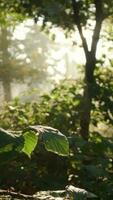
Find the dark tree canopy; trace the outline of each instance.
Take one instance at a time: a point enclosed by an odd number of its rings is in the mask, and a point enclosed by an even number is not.
[[[109,0],[102,0],[104,1],[98,0],[67,0],[60,0],[56,1],[52,0],[18,0],[4,0],[6,1],[2,0],[0,2],[0,6],[1,16],[6,13],[20,13],[26,16],[35,17],[33,18],[38,19],[38,17],[42,17],[44,18],[44,22],[50,21],[55,25],[61,26],[61,27],[70,29],[74,27],[75,24],[81,23],[81,25],[85,25],[88,19],[94,19],[95,17],[99,19],[101,15],[101,17],[105,18],[112,14],[113,14],[113,1]],[[98,11],[98,16],[95,16],[95,11],[97,7]],[[76,10],[76,12],[73,11]]]

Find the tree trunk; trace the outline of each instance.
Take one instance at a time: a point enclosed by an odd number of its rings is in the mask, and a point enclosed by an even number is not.
[[[12,96],[11,93],[11,75],[10,70],[11,72],[10,66],[10,62],[11,56],[8,50],[10,46],[10,42],[8,38],[9,38],[10,34],[9,36],[8,28],[3,25],[0,30],[1,30],[1,50],[0,48],[1,54],[1,61],[2,61],[0,66],[1,68],[0,74],[0,78],[2,82],[3,89],[4,95],[4,99],[6,102],[10,101]]]
[[[92,105],[93,91],[93,90],[95,83],[94,70],[96,62],[95,57],[93,58],[92,59],[91,52],[89,52],[89,58],[87,60],[85,67],[85,78],[84,83],[85,81],[84,87],[84,91],[81,109],[80,124],[80,133],[82,137],[86,140],[88,139],[89,134],[89,130],[90,118]]]
[[[80,122],[80,133],[82,137],[86,140],[88,139],[89,131],[90,118],[91,108],[91,103],[92,101],[90,97],[89,84],[86,84],[85,88],[84,89],[83,103],[82,108]]]
[[[92,97],[93,90],[95,82],[94,74],[94,70],[96,65],[96,57],[97,45],[99,40],[102,23],[105,17],[104,15],[103,8],[103,1],[101,0],[94,0],[95,10],[95,25],[93,31],[91,46],[91,50],[89,52],[88,46],[88,42],[84,36],[83,29],[80,16],[80,10],[79,6],[78,1],[74,0],[72,0],[73,14],[75,23],[77,27],[79,34],[81,38],[82,43],[86,59],[85,72],[85,80],[84,93],[83,97],[81,113],[80,120],[80,133],[84,139],[88,139],[89,133],[89,128],[91,111]]]
[[[11,101],[12,97],[11,92],[11,84],[9,80],[5,80],[5,78],[2,82],[4,94],[4,100],[7,102]]]

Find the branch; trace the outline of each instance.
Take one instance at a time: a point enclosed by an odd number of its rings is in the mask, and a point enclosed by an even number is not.
[[[29,200],[36,200],[36,197],[31,196],[33,195],[28,195],[20,193],[10,191],[6,190],[0,190],[0,195],[9,195],[14,198],[18,198],[23,199],[23,198]]]
[[[74,20],[80,35],[82,42],[82,43],[84,50],[86,58],[88,57],[88,52],[89,54],[87,42],[85,37],[84,37],[82,28],[80,20],[79,12],[78,3],[77,4],[76,0],[72,0],[72,4],[74,15]]]
[[[99,40],[101,28],[102,27],[102,23],[104,19],[104,17],[102,5],[102,0],[94,0],[96,10],[95,17],[96,22],[92,38],[91,51],[91,55],[92,53],[95,57],[96,56],[96,52],[97,46]]]

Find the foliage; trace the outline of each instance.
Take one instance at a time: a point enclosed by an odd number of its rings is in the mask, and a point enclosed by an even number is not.
[[[67,173],[68,171],[68,184],[76,185],[81,188],[85,188],[85,189],[94,193],[103,200],[108,200],[113,198],[113,185],[112,181],[113,177],[113,166],[112,162],[113,152],[113,140],[109,138],[105,138],[97,133],[93,133],[90,137],[90,139],[88,142],[83,140],[80,136],[76,134],[69,138],[70,144],[70,156],[68,160]],[[11,187],[11,185],[17,189],[23,190],[24,192],[28,192],[27,187],[32,189],[32,193],[35,189],[35,192],[39,186],[38,184],[42,184],[40,175],[44,176],[43,183],[39,189],[46,188],[44,182],[44,180],[47,185],[50,180],[50,186],[52,180],[56,180],[52,173],[54,165],[53,160],[51,160],[52,155],[46,154],[46,162],[41,158],[44,158],[44,154],[42,154],[42,148],[40,153],[32,156],[31,161],[25,159],[25,157],[22,159],[19,158],[15,160],[8,164],[9,167],[7,171],[5,170],[6,177],[10,171],[11,178],[9,182]],[[47,170],[47,164],[49,161],[49,169],[52,176],[51,179],[48,180],[44,170],[48,173]],[[55,171],[57,174],[58,166],[60,164],[60,174],[63,173],[64,167],[62,169],[60,163],[60,159],[57,166],[54,159],[55,165]],[[7,184],[7,178],[5,180],[5,187]],[[78,197],[83,195],[78,192]],[[13,178],[13,182],[11,182],[12,176]],[[55,188],[52,185],[51,188]],[[41,166],[40,163],[40,158],[41,160]],[[18,178],[21,176],[23,178]],[[3,167],[2,169],[4,174]],[[43,168],[45,165],[45,169]],[[17,180],[19,179],[19,183]]]
[[[18,131],[30,125],[41,124],[54,127],[57,129],[61,130],[64,134],[68,136],[74,133],[79,131],[79,126],[81,107],[81,100],[83,95],[82,82],[76,81],[63,81],[59,86],[54,88],[49,95],[44,95],[41,97],[39,102],[32,102],[22,103],[17,99],[10,103],[5,106],[3,111],[0,115],[0,125],[5,129],[9,129]],[[92,105],[92,109],[91,124],[97,127],[99,122],[103,122],[104,124],[111,125],[113,124],[113,105],[113,99],[112,101],[113,96],[112,67],[107,67],[103,69],[98,67],[95,73],[96,83],[92,90],[93,100]]]
[[[50,151],[62,156],[68,156],[69,154],[69,146],[68,141],[65,135],[61,134],[61,132],[56,129],[50,128],[52,127],[36,126],[31,126],[30,128],[36,131],[37,135],[38,134],[40,133],[40,137],[39,137],[41,141],[44,145],[46,150],[49,151]]]
[[[40,100],[40,102],[36,102],[28,103],[23,104],[16,99],[12,102],[11,103],[6,105],[5,110],[1,113],[0,118],[1,116],[0,124],[3,128],[8,129],[15,130],[19,130],[26,127],[30,125],[41,124],[55,127],[56,128],[62,130],[60,131],[66,134],[64,135],[67,135],[72,132],[76,131],[79,125],[79,119],[78,114],[80,110],[80,105],[81,95],[82,91],[81,86],[82,85],[77,82],[73,82],[75,81],[70,82],[66,81],[59,86],[52,90],[52,92],[48,95],[44,95]]]
[[[40,100],[40,102],[28,103],[23,104],[16,100],[6,106],[0,116],[0,125],[7,129],[11,129],[17,133],[22,129],[27,131],[27,127],[31,124],[31,130],[37,129],[36,124],[52,125],[56,128],[59,129],[68,136],[70,147],[70,155],[68,158],[64,157],[63,158],[44,150],[46,148],[41,144],[39,150],[36,148],[30,160],[23,155],[22,157],[18,156],[18,159],[14,159],[8,163],[9,168],[5,174],[3,168],[1,166],[3,173],[2,178],[0,183],[4,186],[12,186],[21,191],[28,192],[27,188],[31,188],[32,192],[38,189],[53,189],[64,188],[66,184],[71,184],[81,188],[84,188],[100,197],[101,200],[108,200],[113,198],[113,186],[112,182],[113,176],[113,165],[112,161],[113,153],[113,142],[112,138],[105,138],[97,132],[92,132],[88,141],[84,141],[78,133],[79,123],[79,113],[81,108],[80,101],[82,96],[81,83],[77,83],[73,82],[69,84],[69,82],[66,82],[55,88],[49,95],[44,95]],[[108,102],[109,97],[106,92],[112,95],[112,79],[108,78],[113,74],[109,70],[105,71],[97,70],[96,75],[97,85],[95,91],[93,99],[93,111],[92,124],[96,125],[102,118],[104,123],[106,123],[106,116],[105,118],[106,109],[110,109],[112,112],[112,97],[110,105]],[[8,183],[7,177],[10,174],[12,177]],[[103,100],[106,106],[101,107]],[[45,132],[49,133],[49,129]],[[74,118],[75,114],[76,111],[76,118]],[[108,80],[105,79],[107,75]],[[54,185],[50,185],[54,182]],[[51,147],[56,147],[52,145]],[[109,120],[108,115],[107,118]]]
[[[76,2],[77,8],[79,12],[79,19],[75,19],[74,21],[73,9],[72,4],[72,0],[67,1],[65,0],[60,0],[56,2],[53,0],[48,0],[50,1],[43,0],[39,1],[35,0],[29,1],[30,0],[24,1],[25,0],[20,1],[16,0],[7,1],[1,0],[0,8],[2,16],[4,13],[4,15],[8,13],[12,14],[17,13],[21,13],[24,17],[27,16],[35,18],[35,21],[37,21],[39,17],[43,17],[44,22],[44,26],[46,22],[50,21],[55,25],[60,26],[64,28],[73,28],[73,27],[77,21],[78,20],[79,21],[80,20],[83,25],[85,25],[87,20],[91,18],[92,19],[94,19],[95,9],[94,10],[95,5],[93,0],[80,0]],[[106,17],[112,14],[113,14],[113,12],[112,8],[113,4],[112,1],[108,0],[103,0],[102,3],[104,17]]]
[[[37,188],[37,184],[40,184],[40,187],[42,187],[40,183],[40,176],[41,176],[47,173],[46,170],[47,165],[42,166],[42,161],[40,166],[40,161],[37,161],[38,159],[40,160],[40,155],[44,160],[44,154],[46,154],[46,149],[48,152],[52,152],[60,156],[68,156],[69,154],[69,144],[67,138],[57,130],[50,127],[38,126],[32,126],[23,131],[23,133],[19,135],[12,134],[8,132],[3,129],[0,129],[0,141],[1,139],[0,148],[0,159],[1,161],[0,166],[0,170],[4,172],[1,176],[0,181],[0,185],[2,185],[2,187],[8,187],[12,185],[15,189],[23,191],[27,194],[27,192],[26,188],[28,184],[26,181],[30,173],[31,178],[30,183],[31,184],[35,184],[31,182],[35,179],[36,179],[37,183],[34,187],[34,189],[32,185],[30,191],[29,189],[29,193],[33,193],[35,188]],[[21,175],[24,174],[18,184],[18,177],[20,180],[20,175]],[[8,179],[9,173],[12,175],[12,179]],[[51,157],[55,158],[59,159],[52,154],[52,153],[50,153]],[[6,166],[8,166],[8,171],[4,170]],[[29,159],[24,155],[28,154],[26,155],[32,159]],[[38,164],[38,171],[37,168],[37,162]],[[43,172],[43,167],[45,168]],[[20,153],[24,153],[25,154],[20,154]],[[37,170],[37,173],[34,171]],[[32,153],[32,158],[31,156]],[[5,185],[4,183],[5,180]]]
[[[72,149],[70,160],[69,174],[70,174],[69,178],[69,182],[72,184],[76,183],[79,187],[82,187],[87,189],[95,193],[101,199],[112,199],[113,197],[113,193],[112,189],[113,187],[112,183],[113,173],[112,163],[113,149],[113,140],[111,139],[105,138],[100,135],[97,133],[93,133],[90,137],[90,138],[89,142],[84,141],[80,136],[74,136],[71,151]]]
[[[58,128],[64,133],[69,136],[70,148],[70,157],[66,160],[64,157],[62,160],[49,152],[44,153],[42,144],[40,152],[36,150],[32,158],[31,162],[24,157],[12,160],[9,164],[9,167],[7,173],[2,166],[1,170],[3,173],[0,181],[1,185],[5,187],[6,185],[15,187],[19,190],[27,190],[27,188],[32,188],[32,192],[37,189],[50,187],[51,182],[55,184],[51,186],[54,187],[63,186],[67,184],[67,173],[69,178],[69,182],[83,188],[90,190],[99,196],[101,200],[106,200],[113,199],[113,165],[112,161],[113,153],[113,141],[109,138],[104,138],[96,132],[89,136],[89,141],[85,141],[77,134],[79,126],[79,115],[82,111],[80,102],[82,96],[82,92],[77,91],[78,85],[77,85],[67,87],[62,85],[60,89],[53,90],[50,96],[46,94],[43,98],[40,103],[29,103],[22,105],[16,101],[10,105],[8,105],[1,117],[0,124],[1,122],[2,127],[14,130],[18,130],[26,128],[30,125],[42,124],[47,125],[51,125],[56,128]],[[92,80],[96,62],[96,54],[97,44],[99,39],[101,27],[103,20],[113,14],[113,2],[109,0],[99,1],[88,0],[70,1],[60,0],[56,2],[53,0],[29,1],[18,1],[14,0],[10,1],[4,1],[2,0],[0,6],[1,13],[21,13],[25,16],[26,15],[34,18],[35,22],[42,17],[43,21],[43,27],[44,29],[48,21],[54,25],[59,26],[68,31],[70,30],[74,30],[76,24],[82,40],[82,43],[86,57],[86,64],[85,68],[86,72],[85,76],[87,89],[89,87],[88,83]],[[91,90],[96,91],[95,96],[93,93],[93,103],[92,100],[92,95],[89,90],[85,99],[89,100],[88,112],[83,111],[86,114],[85,119],[89,116],[91,111],[90,107],[92,106],[92,123],[96,125],[99,119],[112,121],[112,83],[108,84],[104,78],[97,74],[97,85],[93,89],[91,83],[90,86]],[[96,21],[92,36],[91,50],[88,49],[89,43],[84,36],[83,29],[91,26],[90,21]],[[54,151],[58,153],[57,146],[56,144]],[[88,101],[86,101],[85,107],[87,108]],[[8,181],[7,175],[9,178],[9,173],[11,178]],[[48,148],[48,144],[46,143],[45,148]],[[45,143],[48,140],[45,136]],[[91,94],[91,99],[87,99]],[[53,143],[49,149],[53,148]],[[111,97],[107,97],[109,93]],[[50,141],[51,143],[51,138],[49,136]],[[49,175],[51,171],[51,177]]]
[[[113,94],[113,84],[112,77],[113,71],[112,67],[106,67],[102,68],[98,67],[96,70],[95,74],[96,80],[96,86],[94,91],[93,104],[93,114],[92,119],[94,124],[97,125],[98,122],[100,121],[109,125],[113,125]]]
[[[8,153],[12,151],[16,153],[16,151],[19,152],[23,152],[29,156],[30,157],[32,152],[33,152],[36,147],[36,144],[38,147],[38,143],[43,143],[45,147],[46,150],[49,151],[53,152],[59,155],[66,156],[69,154],[69,145],[66,137],[57,130],[50,127],[36,126],[31,126],[33,127],[29,127],[27,131],[25,131],[25,133],[18,135],[19,136],[10,133],[4,130],[5,129],[0,129],[0,154],[5,153],[5,152]],[[2,162],[1,160],[1,164],[3,164]]]

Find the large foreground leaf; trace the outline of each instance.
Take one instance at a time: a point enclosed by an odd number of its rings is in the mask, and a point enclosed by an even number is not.
[[[33,152],[37,144],[38,140],[38,135],[37,135],[32,131],[28,131],[30,132],[25,132],[27,133],[23,134],[24,142],[23,146],[22,151],[23,152],[29,156],[30,157],[32,152]]]
[[[56,129],[50,127],[42,126],[31,126],[30,128],[34,130],[38,133],[40,134],[40,139],[43,143],[44,144],[47,151],[50,151],[59,155],[64,156],[68,156],[69,154],[69,144],[67,139],[65,135],[64,135],[59,131]]]
[[[0,128],[0,155],[3,154],[8,156],[8,152],[10,154],[12,151],[14,156],[15,154],[16,156],[16,152],[23,152],[29,156],[30,157],[37,144],[38,138],[38,137],[35,132],[34,132],[30,130],[30,131],[25,133],[21,135],[17,135],[9,133],[10,132],[3,130],[5,129]]]

